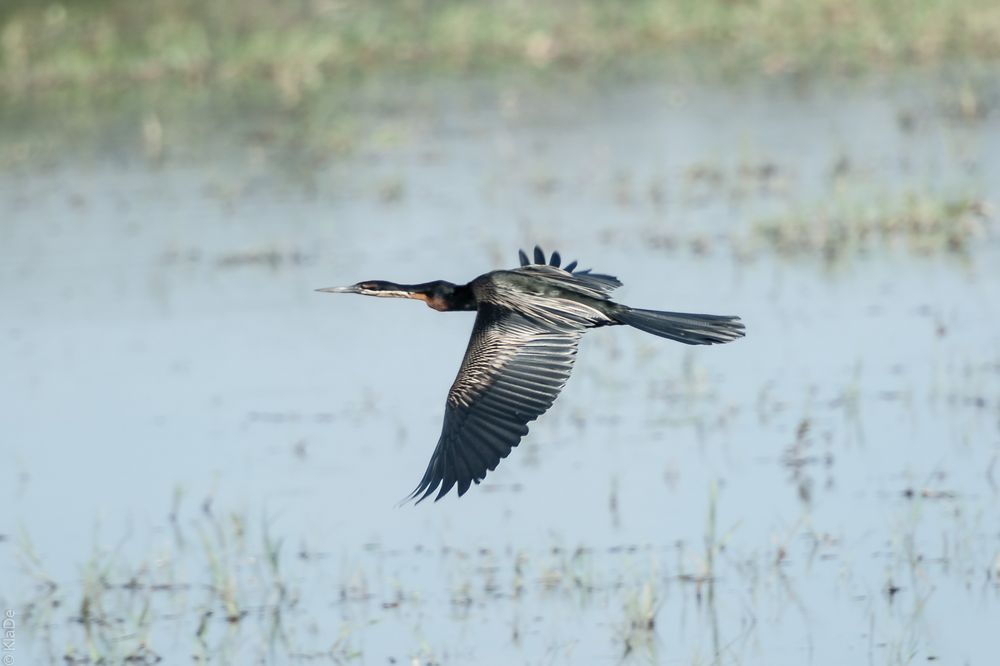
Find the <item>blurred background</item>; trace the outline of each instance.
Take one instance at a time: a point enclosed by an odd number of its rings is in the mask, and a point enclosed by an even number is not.
[[[1000,5],[993,0],[887,0],[385,1],[3,0],[0,13],[0,605],[16,623],[10,663],[726,664],[992,664],[1000,606],[1000,250],[996,221],[1000,184]],[[741,315],[748,337],[721,347],[687,348],[628,329],[588,333],[564,395],[504,463],[461,500],[396,506],[419,480],[439,434],[445,397],[466,347],[472,316],[436,313],[416,303],[316,294],[313,289],[371,279],[465,282],[485,271],[517,265],[517,250],[538,245],[624,281],[617,299],[638,307]]]

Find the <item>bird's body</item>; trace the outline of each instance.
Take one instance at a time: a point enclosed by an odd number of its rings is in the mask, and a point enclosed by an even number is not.
[[[614,325],[629,325],[650,333],[688,344],[713,344],[729,342],[745,335],[739,317],[664,312],[631,308],[612,301],[609,294],[622,283],[614,276],[574,270],[576,261],[562,268],[558,252],[546,263],[544,253],[536,246],[533,264],[525,253],[520,251],[521,267],[488,272],[461,286],[440,280],[411,286],[379,281],[362,282],[350,287],[324,289],[320,291],[420,299],[438,311],[477,311],[477,315],[469,344],[457,377],[448,394],[442,433],[424,476],[410,497],[421,501],[436,491],[438,500],[457,485],[460,496],[497,466],[528,432],[527,424],[542,415],[552,404],[569,378],[580,337],[589,328]]]

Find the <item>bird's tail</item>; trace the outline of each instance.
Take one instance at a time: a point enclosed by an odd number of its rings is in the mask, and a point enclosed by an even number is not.
[[[629,308],[622,305],[620,310],[615,313],[615,318],[622,323],[657,336],[692,345],[722,344],[745,336],[745,327],[739,317],[669,312]]]

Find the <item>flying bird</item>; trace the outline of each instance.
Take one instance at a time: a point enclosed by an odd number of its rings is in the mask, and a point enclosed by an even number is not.
[[[442,432],[422,479],[407,499],[422,501],[437,491],[436,502],[457,485],[458,496],[463,496],[473,483],[479,484],[528,432],[528,424],[550,408],[570,376],[580,338],[587,329],[606,326],[627,325],[652,334],[689,345],[724,344],[744,336],[745,328],[739,317],[671,312],[632,308],[610,300],[610,293],[623,284],[614,276],[576,269],[576,260],[560,268],[561,255],[554,251],[547,262],[544,252],[536,245],[532,261],[523,250],[519,251],[520,267],[488,272],[461,286],[442,280],[410,285],[371,280],[344,287],[325,288],[317,291],[421,300],[437,311],[476,311],[476,318],[465,356],[447,398]]]

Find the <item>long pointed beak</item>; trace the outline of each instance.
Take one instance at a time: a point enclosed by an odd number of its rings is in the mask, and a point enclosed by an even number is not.
[[[317,292],[334,293],[359,293],[359,289],[354,285],[350,286],[338,287],[333,287],[316,289]]]

